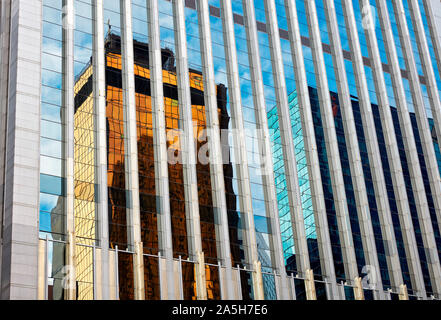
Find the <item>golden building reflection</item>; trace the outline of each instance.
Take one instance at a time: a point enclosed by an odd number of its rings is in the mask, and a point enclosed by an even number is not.
[[[78,299],[93,299],[93,252],[91,247],[81,245],[94,245],[96,237],[95,164],[96,151],[95,114],[93,103],[93,69],[90,65],[76,81],[75,88],[75,207],[76,236],[78,240],[77,251],[77,275]],[[126,250],[128,242],[127,216],[126,212],[128,192],[125,179],[125,145],[124,128],[125,124],[123,103],[120,37],[109,33],[106,39],[105,49],[106,65],[106,111],[108,163],[107,177],[108,183],[109,237],[111,249],[118,246],[119,250]],[[135,42],[134,46],[135,60],[135,91],[138,145],[138,157],[141,227],[141,235],[145,254],[158,255],[158,238],[153,136],[153,124],[150,88],[150,71],[148,65],[148,44]],[[174,257],[185,260],[189,257],[188,238],[185,211],[185,195],[182,163],[169,163],[168,169],[173,246]],[[203,249],[207,263],[217,264],[216,234],[209,164],[198,161],[196,165]],[[162,50],[166,133],[173,138],[168,141],[168,148],[174,148],[176,153],[180,151],[179,135],[174,134],[180,129],[180,121],[176,73],[173,53],[167,49]],[[195,70],[190,70],[190,85],[195,138],[204,137],[207,126],[202,73]],[[121,251],[118,255],[120,299],[133,299],[133,277],[132,254]],[[160,299],[159,288],[159,271],[157,259],[145,256],[146,299]],[[184,299],[196,299],[194,264],[183,263]],[[217,267],[207,265],[206,271],[208,299],[220,299],[219,277]],[[226,109],[226,88],[222,85],[218,85],[218,111],[221,129],[228,129],[229,119]],[[239,261],[241,257],[237,229],[230,229],[230,237],[232,241],[232,261]],[[231,179],[225,179],[228,209],[234,212],[236,208],[236,198],[233,191]],[[224,165],[225,175],[232,175],[232,164],[228,163]],[[196,154],[203,147],[206,141],[202,139],[196,142]],[[238,223],[237,214],[233,215],[233,225]]]

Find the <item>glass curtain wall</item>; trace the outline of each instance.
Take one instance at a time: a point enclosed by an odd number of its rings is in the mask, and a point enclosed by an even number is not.
[[[42,42],[41,106],[40,169],[40,205],[39,222],[40,238],[47,239],[48,298],[50,300],[59,300],[64,299],[64,290],[61,284],[64,278],[66,229],[65,196],[65,176],[63,163],[65,146],[64,108],[62,88],[63,84],[63,28],[62,24],[63,18],[63,1],[43,0]]]
[[[233,267],[239,269],[242,298],[245,300],[253,299],[253,293],[251,275],[245,268],[251,269],[249,263],[246,259],[246,253],[248,250],[245,243],[245,232],[243,226],[238,188],[239,179],[236,166],[237,162],[234,152],[232,134],[233,134],[232,115],[229,97],[229,89],[225,51],[225,46],[220,6],[220,0],[210,0],[210,29],[212,38],[213,60],[213,65],[215,73],[215,80],[217,85],[218,105],[220,116],[221,139],[223,160],[224,177],[226,196],[229,231],[230,246],[232,263]],[[241,2],[237,1],[232,1],[234,12],[241,12],[242,8]]]
[[[243,117],[246,140],[248,165],[255,228],[258,256],[262,266],[262,273],[265,299],[275,299],[276,297],[273,269],[274,265],[273,262],[274,256],[271,238],[270,223],[266,209],[261,167],[260,163],[259,144],[256,132],[257,128],[255,114],[253,96],[253,90],[251,81],[246,32],[244,24],[235,23],[234,25],[240,85]],[[274,91],[265,90],[266,94],[272,95],[273,106],[275,103]],[[269,56],[269,50],[264,52],[260,51],[260,56],[264,55]],[[255,7],[260,4],[263,8],[263,1],[255,1]],[[262,8],[263,15],[266,12]],[[232,13],[236,13],[234,9]]]
[[[134,58],[135,93],[137,132],[138,168],[140,212],[141,228],[141,240],[143,244],[144,281],[145,297],[146,300],[160,300],[160,293],[159,261],[158,254],[159,247],[158,230],[158,221],[156,203],[156,193],[154,159],[153,124],[152,109],[150,87],[150,74],[148,44],[147,2],[142,0],[133,0],[131,9],[132,13],[133,46]]]
[[[207,111],[205,106],[204,95],[203,77],[202,73],[201,42],[199,31],[198,12],[193,8],[185,7],[185,23],[187,46],[187,52],[190,82],[190,86],[192,109],[192,116],[194,137],[196,146],[196,170],[198,186],[198,191],[200,222],[202,241],[202,248],[206,262],[205,269],[207,296],[208,299],[220,299],[220,289],[218,263],[218,251],[219,245],[217,242],[219,235],[219,228],[217,224],[219,220],[215,215],[215,211],[213,207],[213,196],[210,167],[205,151],[207,142]],[[224,103],[218,99],[218,114],[220,113]],[[222,94],[222,88],[217,86],[218,93]]]
[[[134,300],[133,255],[132,248],[129,238],[130,227],[128,223],[129,219],[130,191],[126,179],[127,169],[125,163],[128,156],[127,151],[128,140],[125,136],[127,121],[125,117],[125,102],[123,98],[123,87],[122,82],[121,29],[122,12],[119,0],[103,1],[104,10],[105,53],[106,73],[106,109],[107,143],[108,156],[107,160],[108,172],[107,176],[108,184],[109,236],[110,248],[120,250],[117,254],[118,264],[119,296],[120,300]]]
[[[321,123],[321,119],[318,96],[314,63],[313,62],[311,49],[309,46],[303,45],[304,62],[310,98],[312,114],[315,132],[319,162],[326,208],[328,224],[335,270],[337,279],[341,278],[345,278],[343,266],[343,258],[341,248],[340,238],[334,205],[330,174],[328,164],[323,129]],[[309,38],[309,32],[306,19],[298,19],[303,21],[299,21],[300,31],[302,37]],[[299,17],[306,16],[305,3],[303,0],[296,0],[297,13]],[[318,250],[316,250],[315,257],[316,257],[314,265],[311,260],[311,267],[314,271],[314,274],[321,275],[321,270],[319,260]],[[327,61],[327,73],[329,69],[329,64],[333,61]]]

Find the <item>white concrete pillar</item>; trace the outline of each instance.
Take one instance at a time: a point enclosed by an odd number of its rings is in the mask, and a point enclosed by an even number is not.
[[[402,300],[409,300],[408,292],[407,290],[407,286],[403,284],[403,285],[400,286],[399,291],[399,299]]]
[[[196,276],[197,300],[207,300],[207,289],[206,282],[205,269],[204,252],[200,251],[196,253],[197,258],[197,262],[195,266]]]
[[[314,270],[310,269],[306,271],[306,276],[304,282],[305,280],[306,296],[307,300],[317,300],[314,278],[313,271]]]
[[[261,262],[257,260],[255,260],[253,266],[254,270],[253,271],[253,275],[256,274],[253,277],[254,299],[255,300],[265,300],[264,294],[263,281],[261,266]]]
[[[362,280],[361,277],[357,277],[354,282],[354,296],[355,300],[364,300],[364,293],[362,284]]]
[[[38,245],[38,296],[38,300],[47,300],[47,293],[46,295],[47,287],[47,241],[45,240],[40,239]]]
[[[109,250],[109,266],[108,264],[109,272],[109,295],[107,300],[118,300],[118,269],[117,254],[115,249],[115,251],[111,250]]]

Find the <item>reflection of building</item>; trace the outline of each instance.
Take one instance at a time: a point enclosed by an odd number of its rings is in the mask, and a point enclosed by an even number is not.
[[[109,235],[111,248],[118,246],[119,251],[128,248],[128,233],[126,207],[125,157],[124,117],[121,72],[120,38],[110,33],[106,40],[106,77],[108,173],[109,217]],[[152,118],[149,71],[148,67],[147,44],[135,42],[135,89],[137,108],[138,159],[142,241],[144,246],[144,254],[158,254],[158,240]],[[94,127],[94,114],[92,94],[92,68],[90,65],[76,81],[75,116],[75,194],[76,198],[75,209],[76,223],[79,227],[77,236],[92,242],[95,237],[94,169],[95,153],[95,133],[89,129]],[[170,202],[172,221],[174,255],[183,259],[188,258],[188,243],[186,225],[182,163],[169,164],[169,174]],[[203,164],[198,161],[196,166],[203,250],[208,263],[217,264],[216,240],[209,164]],[[171,134],[179,129],[179,113],[176,78],[173,53],[167,49],[162,50],[165,109],[167,133]],[[241,246],[242,242],[239,238],[239,218],[236,212],[236,198],[231,181],[232,171],[231,163],[229,158],[224,165],[225,183],[229,216],[231,248],[233,261],[240,262],[244,256]],[[203,137],[206,124],[203,87],[201,73],[195,70],[190,70],[191,94],[193,121],[197,126],[194,132],[196,138]],[[133,299],[133,261],[131,255],[122,252],[118,255],[120,299]],[[78,263],[77,270],[77,281],[85,286],[94,282],[89,278],[93,274],[92,263],[89,248],[77,246]],[[146,295],[152,299],[159,299],[159,279],[157,262],[146,258],[145,263]],[[222,85],[217,85],[220,129],[228,129],[229,117],[225,107],[226,99],[226,88]],[[218,270],[207,266],[206,274],[208,297],[214,299],[219,296]],[[183,264],[184,287],[189,289],[183,294],[190,299],[195,293],[193,264]],[[180,151],[179,138],[175,137],[167,147]],[[89,286],[81,298],[89,299],[93,287]],[[198,139],[196,153],[207,142],[202,139]],[[158,284],[156,290],[151,287],[152,282]]]
[[[75,99],[74,130],[74,207],[76,244],[76,277],[77,299],[82,300],[91,300],[94,298],[93,289],[93,250],[90,246],[95,244],[96,234],[96,195],[95,197],[96,162],[95,157],[96,153],[95,114],[92,85],[91,81],[93,72],[92,65],[89,65],[78,78],[74,87]]]
[[[311,267],[315,272],[320,273],[321,266],[314,220],[310,189],[301,123],[297,92],[293,91],[289,97],[291,122],[293,133],[305,226],[307,233],[307,243]],[[326,153],[326,146],[317,89],[309,86],[309,93],[320,166],[320,170],[327,214],[335,271],[338,279],[344,277],[343,259],[340,249],[339,231],[336,219],[336,211],[334,206],[330,175],[330,170]],[[273,154],[276,185],[278,192],[279,212],[286,270],[290,272],[297,272],[296,258],[294,250],[293,234],[287,201],[287,194],[279,126],[276,106],[268,112],[269,126],[272,130]],[[352,184],[347,147],[343,127],[343,122],[337,93],[330,92],[339,150],[343,171],[348,208],[352,229],[352,236],[356,244],[354,247],[357,257],[363,257],[363,251],[355,204],[355,197]],[[382,257],[386,253],[381,235],[380,222],[376,206],[373,183],[371,175],[359,104],[357,97],[351,97],[361,155],[366,186],[375,238],[383,279],[389,281],[386,262]],[[393,218],[398,223],[397,207],[393,195],[392,178],[387,158],[382,156],[383,169],[390,196],[389,200]],[[411,213],[414,223],[418,226],[418,220],[416,208],[413,198],[408,165],[405,155],[401,153],[401,164],[405,172],[404,177],[407,184],[407,192],[409,196]],[[383,155],[387,154],[378,106],[372,103],[372,108],[380,150]],[[398,110],[394,107],[390,107],[396,132],[396,136],[400,150],[404,150],[403,139],[398,118]],[[422,166],[423,180],[426,186],[428,199],[432,198],[426,168]],[[441,171],[441,159],[437,139],[433,137],[434,145]],[[421,158],[422,152],[421,140],[416,133],[415,140],[418,151]],[[417,124],[415,113],[410,113],[413,130],[417,133]],[[323,286],[316,284],[316,290],[324,296],[326,291]],[[397,237],[396,241],[401,249],[404,245],[403,239]],[[419,250],[423,267],[426,262],[423,251]],[[403,274],[405,280],[410,286],[410,279],[409,274]],[[417,235],[417,243],[423,248],[422,238]],[[358,258],[359,270],[363,269],[363,265]],[[424,273],[425,281],[429,282],[428,274]],[[433,119],[429,119],[429,125],[433,128]],[[401,259],[405,259],[404,252],[400,251]],[[434,218],[433,206],[429,208]],[[366,296],[372,296],[371,292],[365,292]]]
[[[120,38],[110,33],[106,42],[106,62],[108,149],[108,169],[110,240],[111,247],[118,245],[121,250],[127,247],[126,192],[124,163],[125,159],[124,148],[124,120],[122,108]],[[150,93],[150,74],[148,66],[147,44],[135,42],[134,46],[135,62],[135,89],[137,108],[139,188],[141,209],[142,239],[145,253],[158,254],[157,218],[154,161],[152,111]],[[169,184],[174,256],[184,259],[188,257],[188,239],[185,212],[183,170],[182,163],[169,164]],[[202,244],[206,262],[217,264],[216,238],[209,164],[203,164],[198,161],[196,166],[198,187],[198,193],[202,238]],[[171,135],[179,129],[179,112],[175,66],[173,53],[167,49],[163,49],[162,54],[165,110],[167,134]],[[201,73],[195,70],[190,70],[190,81],[193,121],[197,126],[194,131],[195,139],[202,137],[206,124],[203,87]],[[218,104],[221,129],[228,128],[228,119],[225,108],[226,90],[224,86],[218,85]],[[219,297],[218,273],[207,266],[207,285],[209,298]],[[231,173],[231,163],[224,164],[227,201],[232,212],[236,210],[236,200],[228,174]],[[120,278],[120,285],[130,299],[133,286],[130,277],[125,276]],[[184,282],[194,283],[192,265],[184,265]],[[180,151],[179,136],[168,142],[168,147]],[[127,270],[131,268],[131,261],[122,261],[123,254],[119,262],[120,270]],[[194,294],[194,285],[184,285],[188,290],[183,294],[190,299]],[[235,246],[232,254],[235,261],[240,261],[241,254]],[[238,238],[234,231],[229,234],[233,243],[237,244]],[[206,141],[197,140],[197,153]],[[238,214],[232,213],[232,220]],[[239,224],[233,220],[233,226]]]
[[[62,287],[63,272],[62,271],[65,264],[65,250],[63,245],[54,243],[52,253],[53,256],[52,263],[50,270],[53,281],[52,285],[49,284],[48,291],[50,291],[49,300],[59,300],[63,299],[64,295],[64,290]],[[63,239],[63,235],[65,232],[65,220],[63,215],[64,205],[63,197],[59,197],[56,206],[52,209],[51,216],[51,230],[53,234],[53,239],[59,241]]]

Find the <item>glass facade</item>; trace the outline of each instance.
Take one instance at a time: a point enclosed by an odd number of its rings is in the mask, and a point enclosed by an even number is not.
[[[336,300],[414,298],[441,298],[441,221],[433,172],[441,173],[441,151],[436,130],[441,126],[433,114],[434,85],[441,95],[440,65],[433,44],[438,32],[430,27],[426,0],[402,0],[407,29],[404,33],[396,4],[390,0],[324,0],[242,0],[189,0],[181,2],[166,0],[42,0],[38,207],[38,245],[42,246],[39,276],[38,298],[50,300],[74,299],[81,300],[106,299],[137,300],[183,299],[187,300],[258,299]],[[371,221],[361,221],[359,193],[350,159],[361,158],[363,188]],[[391,225],[385,226],[377,190],[378,178],[385,184]],[[374,130],[382,167],[381,178],[373,168],[369,134]],[[358,148],[348,131],[344,109],[346,93],[350,98]],[[353,52],[348,14],[354,17],[361,52]],[[427,73],[419,37],[427,43],[434,79]],[[340,36],[343,66],[335,56],[333,34]],[[338,73],[345,71],[349,93],[341,92]],[[365,112],[361,87],[364,82],[371,112]],[[372,252],[366,247],[367,225],[372,228]],[[282,125],[281,110],[289,110],[288,127]],[[336,23],[328,20],[328,6],[335,9]],[[385,239],[385,228],[393,232],[394,244]],[[415,17],[421,17],[424,34],[419,34]],[[418,84],[412,76],[409,62],[415,63]],[[266,144],[271,147],[271,155],[263,155],[260,148]],[[408,147],[415,144],[417,157],[410,157]],[[378,268],[368,264],[372,255],[378,259]],[[401,199],[405,199],[410,212],[402,212]],[[210,149],[210,143],[220,146],[221,155]],[[389,262],[393,252],[398,252],[397,264]],[[409,217],[410,232],[403,223],[402,216]],[[357,74],[358,56],[365,73]],[[406,54],[409,40],[414,62]],[[424,184],[421,189],[414,183],[416,175]],[[296,172],[294,190],[289,172]],[[397,151],[398,159],[392,159],[391,146]],[[366,116],[376,127],[366,128]],[[428,129],[421,125],[421,114],[428,123]],[[249,25],[249,14],[254,14],[256,22]],[[296,159],[285,159],[292,149]],[[424,103],[418,106],[417,89]],[[408,252],[416,251],[416,264]],[[422,12],[411,12],[416,3]],[[330,143],[329,136],[336,136],[336,144]],[[342,218],[350,230],[342,230]],[[270,134],[261,133],[263,123]],[[277,76],[283,70],[283,85]],[[305,108],[312,118],[306,122]],[[322,50],[315,52],[318,40]],[[339,168],[331,166],[338,158]],[[355,261],[346,255],[353,251]],[[307,150],[313,140],[315,149]]]

